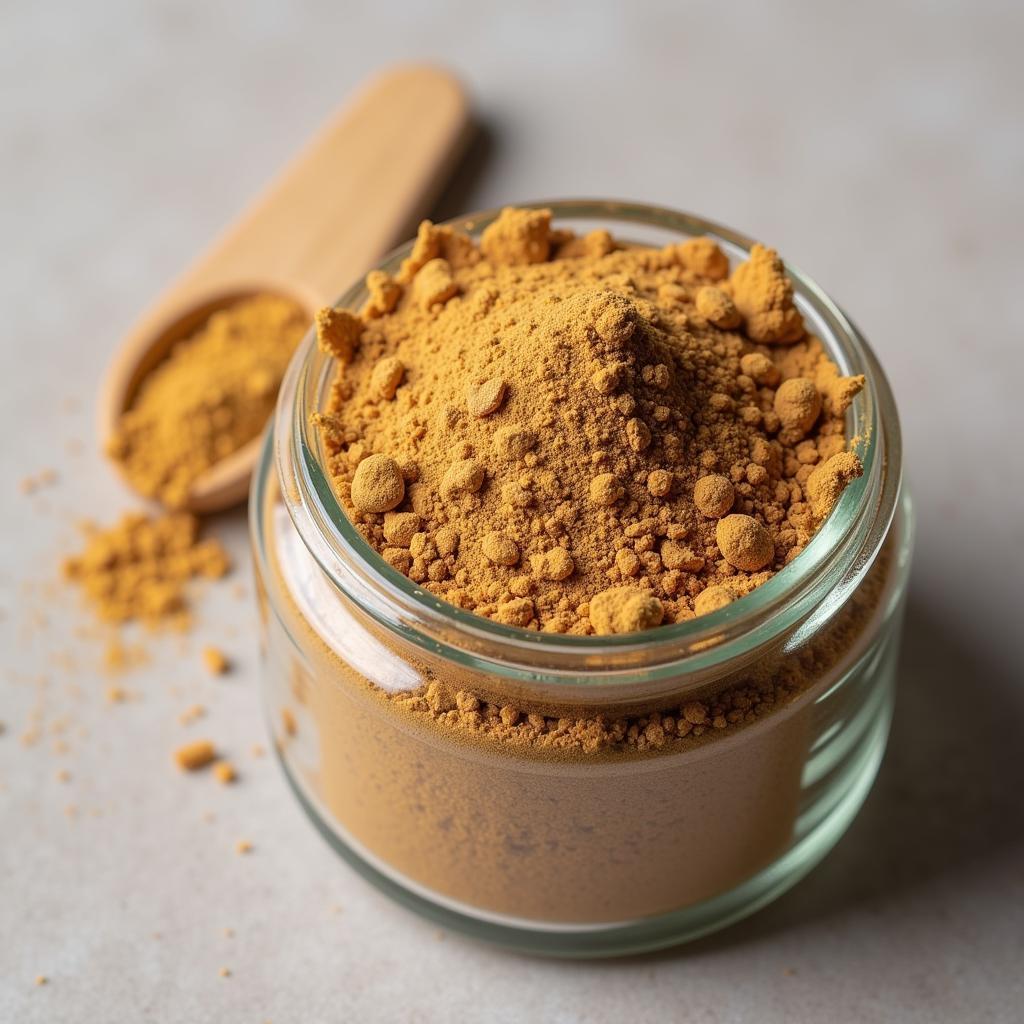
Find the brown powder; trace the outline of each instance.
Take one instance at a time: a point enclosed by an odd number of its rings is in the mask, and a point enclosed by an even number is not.
[[[449,602],[501,622],[555,632],[618,632],[688,619],[762,583],[800,552],[860,465],[846,449],[844,414],[864,379],[841,377],[818,339],[807,335],[777,254],[760,246],[729,276],[727,258],[710,238],[657,249],[617,247],[606,231],[580,238],[552,229],[547,211],[506,210],[484,233],[478,249],[467,236],[426,222],[396,279],[373,273],[370,302],[359,317],[345,311],[324,311],[317,317],[321,346],[342,361],[328,410],[318,416],[337,493],[356,526],[391,566]],[[842,466],[816,476],[813,497],[808,490],[815,468],[842,453]],[[712,587],[715,599],[698,601]]]
[[[509,693],[507,681],[461,667],[388,632],[341,594],[338,624],[356,638],[364,628],[387,649],[387,658],[412,664],[426,682],[412,693],[386,692],[316,639],[290,600],[280,602],[294,637],[306,630],[305,654],[272,681],[271,708],[281,713],[276,737],[290,765],[341,826],[396,871],[453,899],[491,911],[561,921],[616,921],[678,908],[722,892],[769,862],[791,843],[806,752],[820,730],[820,704],[799,698],[837,671],[872,622],[890,571],[886,549],[844,608],[795,651],[782,636],[769,650],[695,691],[646,706],[545,706]],[[292,738],[300,727],[316,754],[307,761]],[[740,733],[744,742],[717,743]],[[750,577],[737,574],[736,586],[747,585]]]
[[[219,542],[213,539],[199,540],[199,520],[188,514],[174,513],[155,518],[137,513],[124,515],[114,526],[105,529],[86,524],[86,545],[81,554],[64,560],[63,577],[81,586],[87,599],[102,621],[117,623],[139,620],[148,625],[187,625],[186,586],[195,577],[220,578],[229,570],[228,556]]]
[[[287,364],[308,323],[306,314],[294,302],[265,294],[239,302],[213,314],[197,333],[176,344],[169,357],[145,378],[130,408],[122,416],[107,452],[119,464],[132,486],[142,495],[156,498],[172,509],[185,506],[191,486],[203,472],[259,435],[270,415]]]
[[[709,239],[698,239],[660,251],[618,248],[606,231],[577,238],[553,229],[544,213],[516,211],[488,230],[480,248],[451,230],[425,225],[398,275],[373,277],[327,411],[318,419],[340,501],[364,535],[391,565],[441,597],[510,625],[590,633],[643,629],[718,609],[761,585],[800,551],[861,465],[846,448],[843,415],[863,380],[842,378],[816,339],[783,340],[793,329],[792,297],[767,250],[736,296],[725,256]],[[795,649],[787,635],[699,684],[683,675],[676,693],[629,703],[546,704],[539,693],[412,645],[339,593],[335,619],[351,640],[365,632],[381,645],[382,661],[411,665],[422,685],[395,693],[319,641],[292,601],[277,604],[310,641],[270,683],[277,741],[289,764],[341,826],[393,870],[462,903],[499,913],[557,921],[618,921],[680,908],[722,892],[769,863],[791,843],[807,753],[819,730],[820,705],[804,698],[858,648],[879,607],[891,560],[885,550],[844,608]],[[374,455],[390,460],[384,476],[400,500],[369,512],[352,492],[356,471]],[[813,424],[775,411],[780,383],[799,378],[811,382],[821,401]],[[442,260],[451,295],[425,306],[414,279],[433,261]],[[380,385],[391,359],[403,369],[390,395]],[[367,492],[380,499],[380,470],[373,467]],[[756,344],[747,331],[747,319],[758,321]]]

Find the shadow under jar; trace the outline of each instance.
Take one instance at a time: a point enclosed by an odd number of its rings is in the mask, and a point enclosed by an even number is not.
[[[707,616],[642,633],[603,637],[544,634],[501,625],[446,604],[391,568],[371,549],[343,513],[324,471],[324,453],[309,416],[324,407],[334,367],[308,336],[290,366],[252,490],[250,516],[261,608],[264,695],[281,763],[303,807],[338,853],[386,892],[441,924],[518,949],[564,956],[611,955],[653,949],[694,938],[741,918],[778,896],[819,862],[852,821],[872,784],[885,747],[891,714],[901,617],[911,549],[911,509],[902,488],[898,416],[883,371],[857,329],[811,280],[789,267],[800,311],[843,374],[864,373],[867,384],[848,412],[847,429],[865,470],[795,561],[751,594]],[[713,237],[735,263],[747,257],[748,239],[691,215],[626,202],[548,202],[556,224],[583,232],[601,226],[626,242],[660,247],[698,234]],[[493,210],[451,223],[477,237],[497,214]],[[361,283],[341,297],[337,305],[358,308],[366,297]],[[438,704],[436,682],[461,697],[457,707]],[[407,244],[381,263],[393,273],[411,248]],[[538,730],[562,736],[560,745],[531,743]]]

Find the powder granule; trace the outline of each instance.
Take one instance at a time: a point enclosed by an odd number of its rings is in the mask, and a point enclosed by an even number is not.
[[[137,513],[126,515],[112,527],[103,530],[89,524],[86,528],[86,546],[82,553],[65,560],[62,571],[66,579],[80,585],[101,620],[117,624],[139,619],[148,625],[187,624],[186,585],[194,577],[219,578],[227,572],[230,564],[226,551],[216,539],[199,540],[199,521],[189,514],[173,513],[156,518]]]
[[[716,529],[716,538],[720,551],[728,563],[738,569],[752,572],[760,570],[772,560],[774,550],[770,534],[764,526],[751,516],[740,514],[731,514],[719,520]]]
[[[722,517],[731,509],[735,499],[735,492],[731,482],[726,477],[716,474],[711,474],[699,479],[694,487],[693,495],[694,503],[699,511],[704,515],[710,518]]]
[[[202,657],[203,663],[208,672],[213,675],[221,675],[227,672],[229,667],[229,662],[227,657],[218,647],[208,646],[202,650]]]
[[[782,382],[776,391],[773,406],[774,410],[778,416],[783,427],[805,434],[809,431],[819,416],[822,406],[822,396],[812,381],[802,377],[795,377]]]
[[[213,743],[208,740],[197,740],[176,749],[174,753],[174,759],[179,768],[186,771],[196,771],[209,765],[216,758],[216,751]]]
[[[306,329],[307,317],[300,307],[287,299],[264,295],[241,301],[212,315],[196,333],[175,345],[170,355],[144,379],[130,407],[121,417],[107,450],[140,495],[156,498],[171,509],[185,507],[192,485],[202,473],[258,436],[273,409],[277,391],[294,348]]]
[[[660,624],[664,616],[664,610],[659,600],[648,592],[631,587],[611,588],[598,594],[590,601],[589,618],[597,634],[627,633],[651,628]]]
[[[762,246],[730,274],[728,259],[712,239],[692,239],[660,250],[618,246],[610,236],[576,238],[551,226],[549,211],[507,209],[485,230],[478,248],[469,237],[425,221],[395,281],[402,292],[389,312],[363,313],[357,345],[332,386],[328,409],[317,417],[335,490],[357,528],[391,566],[450,603],[510,625],[569,633],[612,632],[680,621],[719,607],[769,578],[802,550],[850,472],[819,475],[812,499],[809,480],[819,465],[846,451],[844,414],[865,380],[840,375],[818,339],[807,335],[780,258]],[[382,392],[380,366],[389,359],[402,366],[401,384],[390,394]]]
[[[377,513],[386,512],[396,507],[404,498],[405,486],[400,469],[396,462],[388,456],[379,454],[370,456],[359,463],[353,477],[350,490],[352,503],[362,512]]]

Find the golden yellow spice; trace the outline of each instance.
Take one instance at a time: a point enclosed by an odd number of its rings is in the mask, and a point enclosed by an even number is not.
[[[117,624],[138,619],[148,625],[168,624],[187,625],[186,585],[194,577],[219,578],[229,570],[228,556],[219,542],[213,539],[199,540],[199,522],[190,514],[176,513],[154,518],[141,514],[128,514],[112,527],[103,529],[90,525],[86,527],[86,546],[80,554],[65,560],[63,570],[65,578],[80,585],[101,620]]]
[[[108,450],[139,494],[156,498],[171,509],[185,506],[192,483],[206,470],[259,435],[270,416],[286,366],[309,321],[297,304],[279,297],[264,295],[246,299],[213,314],[197,333],[176,344],[169,357],[145,378],[130,408],[122,415]]]
[[[216,752],[214,744],[210,741],[205,739],[191,742],[176,749],[174,753],[174,759],[176,763],[182,770],[195,771],[205,767],[215,760]]]
[[[703,615],[758,586],[798,555],[861,466],[845,439],[845,414],[864,378],[841,376],[817,339],[807,334],[778,254],[759,245],[730,275],[727,257],[710,238],[657,249],[619,246],[604,230],[580,237],[552,228],[548,211],[508,209],[484,232],[479,246],[452,229],[423,223],[412,253],[393,280],[375,271],[363,311],[323,310],[318,319],[319,344],[341,364],[328,410],[318,416],[337,493],[357,527],[390,565],[453,604],[510,625],[571,634],[625,632]]]

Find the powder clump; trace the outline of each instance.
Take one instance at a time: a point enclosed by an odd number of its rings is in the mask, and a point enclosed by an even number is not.
[[[737,267],[730,279],[733,301],[745,323],[745,331],[752,341],[771,344],[796,341],[805,333],[802,316],[794,304],[792,284],[785,274],[782,260],[775,250],[756,244],[751,249],[749,260]]]
[[[138,492],[174,509],[186,506],[192,485],[202,473],[258,436],[272,412],[277,392],[290,358],[307,325],[307,315],[291,300],[262,294],[215,312],[194,334],[176,343],[167,358],[146,375],[128,409],[122,414],[106,450]],[[340,359],[342,350],[332,349]]]
[[[230,563],[226,552],[219,542],[213,539],[199,540],[199,520],[185,513],[174,513],[154,518],[137,513],[126,515],[112,527],[105,529],[86,525],[86,546],[79,555],[66,559],[63,566],[64,577],[80,586],[101,620],[117,624],[137,620],[152,626],[164,624],[187,625],[186,586],[193,577],[220,578],[228,571]]]
[[[618,587],[601,592],[591,599],[589,613],[591,622],[597,634],[619,634],[649,629],[661,624],[665,612],[660,601],[650,593],[631,587]]]
[[[357,349],[363,331],[363,322],[359,317],[347,310],[326,307],[319,310],[316,316],[315,323],[318,346],[322,351],[344,364],[351,361]]]
[[[386,455],[376,454],[370,456],[359,463],[351,482],[351,499],[354,506],[362,512],[381,513],[389,511],[401,503],[405,492],[405,486],[401,471],[396,461]]]
[[[710,518],[717,518],[725,515],[731,508],[735,499],[735,492],[732,484],[726,477],[716,474],[711,474],[698,480],[694,488],[694,503],[699,511],[704,515]]]
[[[774,550],[770,534],[764,526],[751,516],[740,514],[731,514],[720,520],[716,528],[716,539],[723,556],[728,563],[738,569],[752,572],[760,570],[772,560]]]
[[[480,246],[484,256],[494,264],[530,264],[542,262],[548,259],[550,247],[550,230],[551,214],[549,210],[533,210],[505,208],[494,222],[483,233]]]
[[[506,209],[483,233],[479,244],[451,228],[424,223],[389,295],[390,311],[372,297],[384,284],[372,274],[355,344],[342,363],[319,423],[335,492],[358,529],[391,566],[450,603],[503,623],[537,630],[582,634],[633,631],[709,613],[759,586],[799,554],[861,464],[847,448],[844,415],[865,380],[841,376],[819,340],[807,333],[777,252],[755,245],[748,261],[731,270],[726,254],[708,237],[658,249],[623,246],[606,234],[579,236],[552,226],[549,211]],[[383,389],[381,365],[403,367],[400,387]]]
[[[807,482],[807,495],[816,518],[820,521],[829,515],[847,485],[862,475],[863,470],[859,459],[850,452],[839,452],[814,470],[810,475]]]
[[[783,427],[805,434],[809,431],[819,416],[822,406],[822,398],[813,381],[801,377],[785,380],[777,389],[773,403],[773,407]]]

